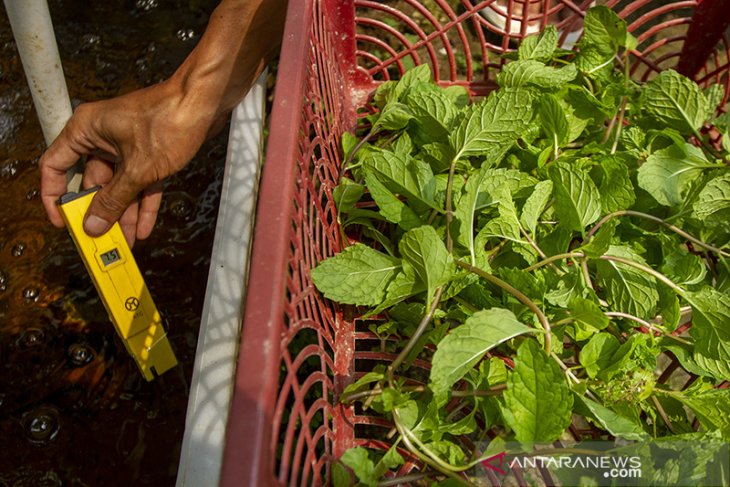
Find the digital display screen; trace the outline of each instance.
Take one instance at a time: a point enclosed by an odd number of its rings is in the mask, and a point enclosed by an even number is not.
[[[104,266],[108,266],[113,263],[119,261],[121,257],[120,256],[118,249],[114,248],[100,255],[101,260]]]

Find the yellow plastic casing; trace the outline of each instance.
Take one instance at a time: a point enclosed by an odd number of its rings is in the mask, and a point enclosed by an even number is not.
[[[59,209],[75,244],[92,279],[111,320],[129,352],[135,360],[145,379],[149,381],[177,365],[177,361],[163,328],[161,318],[118,223],[114,224],[108,232],[99,237],[89,237],[83,229],[83,222],[86,211],[98,187],[77,193],[68,193],[59,199]]]

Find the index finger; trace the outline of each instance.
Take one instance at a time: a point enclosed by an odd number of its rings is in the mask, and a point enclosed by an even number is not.
[[[67,190],[67,171],[74,166],[83,154],[73,148],[69,142],[65,128],[42,156],[39,162],[41,185],[41,198],[47,214],[52,224],[58,227],[63,227],[64,223],[56,204],[58,200]]]

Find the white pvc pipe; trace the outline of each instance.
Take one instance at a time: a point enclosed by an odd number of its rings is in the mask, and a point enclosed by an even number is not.
[[[46,144],[49,145],[58,135],[72,114],[72,108],[67,88],[48,6],[46,0],[4,0],[5,6],[22,63]],[[74,171],[69,171],[69,190],[78,190],[72,187],[80,177],[74,178]]]

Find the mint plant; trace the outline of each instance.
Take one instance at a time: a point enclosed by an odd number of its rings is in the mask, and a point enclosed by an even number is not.
[[[345,133],[343,178],[333,192],[344,242],[357,241],[311,270],[312,281],[327,299],[359,307],[371,330],[397,358],[364,374],[344,391],[339,400],[382,415],[393,424],[392,447],[384,456],[363,448],[351,449],[332,470],[335,483],[349,483],[352,471],[362,485],[377,485],[386,473],[404,463],[403,448],[424,466],[424,475],[469,484],[464,473],[485,458],[485,453],[470,449],[462,437],[477,443],[495,435],[527,446],[563,439],[574,417],[582,417],[612,438],[631,440],[714,437],[730,440],[730,390],[715,387],[730,379],[730,221],[729,120],[726,116],[716,117],[723,93],[718,86],[703,90],[692,81],[669,69],[642,85],[629,78],[629,53],[637,44],[624,22],[606,7],[595,7],[586,14],[584,35],[576,52],[560,50],[554,27],[524,40],[497,78],[499,89],[473,104],[464,88],[435,86],[427,64],[410,69],[400,80],[383,82],[372,97],[377,110],[361,139]],[[668,353],[697,378],[690,387],[658,380],[659,360]],[[417,358],[431,364],[426,377],[412,365]],[[711,124],[721,136],[719,143],[707,134]]]

